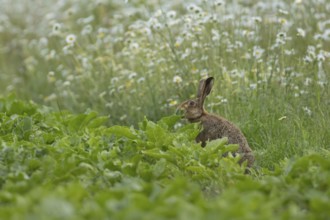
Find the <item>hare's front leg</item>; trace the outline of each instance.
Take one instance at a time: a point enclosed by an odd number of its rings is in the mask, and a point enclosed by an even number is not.
[[[196,142],[199,143],[201,142],[201,146],[204,147],[206,146],[206,141],[210,138],[208,137],[208,133],[205,129],[203,130],[199,133],[195,139]]]

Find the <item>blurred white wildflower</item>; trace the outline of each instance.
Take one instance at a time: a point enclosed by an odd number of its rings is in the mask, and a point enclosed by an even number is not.
[[[161,30],[163,27],[164,26],[160,23],[156,23],[152,25],[152,29],[157,30]]]
[[[72,34],[70,34],[66,36],[66,40],[67,44],[72,45],[76,42],[76,35]]]
[[[60,35],[61,31],[61,25],[59,23],[55,23],[52,28],[52,33],[51,34],[56,36],[59,35]]]
[[[53,71],[50,71],[47,76],[47,81],[50,83],[52,83],[56,81],[55,74]]]
[[[137,52],[139,49],[139,44],[135,42],[132,42],[132,44],[131,42],[129,46],[130,50],[131,50],[135,52]]]
[[[93,29],[91,25],[86,25],[81,32],[82,35],[87,35],[92,33]]]
[[[119,80],[119,78],[117,77],[113,77],[111,80],[111,85],[112,85],[116,84]]]
[[[326,41],[330,41],[330,29],[326,29],[322,35],[322,38]]]
[[[197,48],[199,45],[197,41],[193,41],[195,42],[192,42],[192,46],[193,48]]]
[[[222,0],[216,0],[215,2],[214,0],[214,5],[218,7],[222,6],[226,3]]]
[[[155,17],[159,17],[163,15],[163,11],[160,9],[158,10],[156,10],[153,16]]]
[[[126,114],[122,115],[119,119],[120,121],[124,121],[127,117],[127,115]]]
[[[327,20],[318,22],[318,26],[319,30],[324,31],[322,30],[326,30],[327,26],[328,28],[330,24],[330,19]],[[325,17],[321,16],[324,14],[319,14],[322,15],[317,18],[320,20],[321,20]]]
[[[174,126],[174,128],[175,130],[181,128],[183,126],[182,123],[176,123]]]
[[[229,103],[228,102],[227,98],[225,98],[221,96],[216,96],[216,97],[219,101],[220,102],[214,104],[218,105],[223,104]]]
[[[281,32],[277,34],[276,42],[274,46],[277,47],[284,45],[285,45],[287,39],[286,35],[287,36],[285,32]]]
[[[255,90],[257,88],[257,84],[255,83],[251,83],[250,85],[250,89],[253,90]]]
[[[303,59],[304,61],[309,63],[314,61],[316,58],[316,48],[313,46],[308,46],[307,49],[307,54]]]
[[[325,61],[326,57],[325,56],[321,51],[317,56],[317,60],[320,62],[321,62]]]
[[[88,24],[92,22],[92,20],[93,22],[95,18],[94,15],[91,15],[85,18],[82,18],[78,19],[77,23],[80,24]]]
[[[54,50],[50,50],[48,54],[46,55],[45,59],[48,60],[54,59],[56,56],[56,51]]]
[[[179,36],[180,37],[177,37],[175,42],[174,45],[176,47],[180,47],[182,43],[184,40],[183,38]]]
[[[281,25],[285,25],[289,22],[284,18],[279,18],[278,23],[280,23]]]
[[[285,10],[281,9],[278,10],[278,11],[280,14],[287,15],[289,14],[289,12]]]
[[[45,97],[44,100],[46,102],[50,102],[56,99],[57,99],[57,95],[53,93],[51,94],[50,95]]]
[[[203,10],[199,7],[193,4],[192,4],[187,7],[188,11],[193,12],[196,14],[200,14],[202,11]]]
[[[219,20],[217,15],[215,14],[213,14],[209,16],[209,21],[213,22],[214,23],[218,22]]]
[[[304,31],[302,28],[297,28],[297,36],[299,36],[304,38],[306,35],[305,29]]]
[[[245,53],[240,57],[243,59],[247,59],[245,60],[251,59],[251,57],[250,53],[247,52]]]
[[[145,78],[144,77],[140,77],[137,81],[137,83],[141,83],[145,81]]]
[[[202,78],[206,78],[207,77],[209,73],[207,69],[202,69],[200,72],[201,79]]]
[[[174,76],[173,78],[173,82],[177,84],[181,83],[182,82],[182,78],[179,76]]]
[[[323,36],[319,33],[318,33],[314,35],[313,38],[315,40],[319,40],[323,39]]]
[[[186,48],[185,51],[181,56],[181,58],[182,60],[188,57],[189,55],[190,57],[191,51],[189,48]]]
[[[212,36],[212,40],[215,41],[221,40],[220,39],[220,35],[218,30],[214,29],[212,29],[211,32]]]
[[[258,16],[254,16],[256,17],[252,17],[252,20],[256,23],[261,23],[262,22],[262,18]]]
[[[168,102],[168,106],[171,107],[176,106],[178,104],[177,100],[169,99]]]
[[[326,73],[325,72],[323,68],[323,64],[320,60],[318,63],[318,75],[317,73],[318,77],[318,81],[324,83],[328,82],[327,81]]]
[[[67,87],[71,85],[70,81],[65,81],[63,84],[63,86]]]
[[[307,77],[304,82],[304,85],[309,86],[311,84],[312,80],[311,78]]]
[[[258,46],[254,46],[253,49],[253,57],[258,60],[261,58],[265,50]]]
[[[107,93],[108,92],[104,91],[99,94],[99,98],[104,98],[104,97]]]
[[[98,36],[97,34],[98,38],[104,38],[104,37],[108,31],[108,29],[104,28],[98,28],[97,32],[98,34]],[[115,32],[118,30],[114,31]]]
[[[289,49],[285,49],[284,52],[284,54],[289,56],[294,55],[296,54],[294,49],[288,50]]]
[[[136,72],[132,72],[128,77],[130,79],[132,79],[136,77],[137,75],[137,73]]]
[[[311,116],[312,114],[312,112],[309,107],[305,106],[304,108],[303,106],[303,109],[308,116]]]
[[[285,41],[286,37],[286,33],[284,32],[280,32],[277,34],[277,38],[284,39]]]
[[[168,18],[173,19],[176,17],[176,11],[172,11],[174,10],[167,12],[166,15]]]

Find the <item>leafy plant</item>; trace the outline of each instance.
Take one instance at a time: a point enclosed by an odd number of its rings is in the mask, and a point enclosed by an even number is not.
[[[321,153],[311,153],[302,157],[283,160],[273,171],[266,168],[253,168],[251,175],[244,175],[244,168],[237,165],[238,159],[229,154],[238,148],[234,145],[226,145],[226,139],[210,141],[204,149],[194,142],[194,136],[199,132],[193,123],[179,127],[180,117],[172,116],[163,118],[156,123],[145,119],[140,124],[139,128],[120,126],[107,127],[101,124],[107,119],[92,112],[76,115],[65,112],[60,114],[26,102],[14,101],[20,104],[15,114],[9,114],[4,107],[0,113],[0,190],[0,219],[7,219],[119,219],[220,219],[280,219],[328,219],[330,199],[329,151],[325,150]],[[12,98],[0,99],[0,106],[9,106],[14,102]],[[23,113],[27,108],[31,114]],[[228,157],[222,156],[229,151]]]

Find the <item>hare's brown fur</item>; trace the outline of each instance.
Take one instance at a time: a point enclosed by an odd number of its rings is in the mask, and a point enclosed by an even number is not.
[[[238,144],[239,146],[237,153],[242,154],[242,158],[239,162],[240,164],[246,160],[247,160],[247,166],[250,167],[253,165],[254,159],[252,152],[250,148],[246,139],[238,127],[233,124],[227,120],[221,117],[211,114],[204,112],[200,119],[200,121],[204,129],[198,134],[196,138],[196,142],[201,142],[202,147],[205,147],[207,141],[221,138],[226,137],[228,138],[228,143],[233,144]]]
[[[203,128],[203,130],[198,134],[196,138],[196,142],[201,142],[202,147],[206,147],[206,142],[212,140],[227,137],[230,144],[237,144],[240,146],[237,152],[243,156],[239,162],[240,164],[247,160],[247,166],[250,167],[252,166],[254,161],[254,157],[251,150],[245,137],[238,127],[224,118],[211,114],[207,113],[204,109],[203,104],[206,97],[210,92],[213,84],[213,77],[209,77],[209,78],[205,80],[201,80],[197,94],[197,98],[196,99],[185,101],[179,107],[185,110],[185,117],[191,122],[200,122]]]

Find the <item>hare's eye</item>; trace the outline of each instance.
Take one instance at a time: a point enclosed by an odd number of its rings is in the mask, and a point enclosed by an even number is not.
[[[195,101],[191,101],[193,100],[189,101],[188,105],[191,106],[195,106],[196,102],[195,104]]]

